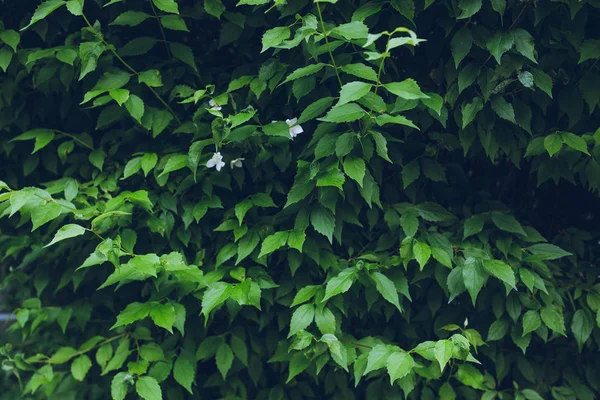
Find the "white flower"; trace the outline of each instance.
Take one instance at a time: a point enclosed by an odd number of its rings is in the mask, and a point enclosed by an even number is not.
[[[207,162],[206,166],[209,168],[216,167],[216,170],[219,171],[225,166],[225,163],[221,160],[223,160],[223,157],[220,152],[215,152],[211,159]]]
[[[299,125],[297,125],[298,118],[294,118],[292,119],[286,119],[286,121],[285,121],[289,127],[289,132],[291,137],[294,138],[299,134],[303,132],[303,128]]]
[[[233,170],[234,167],[241,168],[242,166],[242,161],[246,160],[244,159],[246,158],[237,158],[235,159],[230,161],[230,166]]]
[[[468,318],[465,318],[464,323],[464,327],[465,329],[468,325]]]
[[[209,102],[210,107],[211,105],[211,110],[219,111],[223,108],[217,104],[212,98]]]

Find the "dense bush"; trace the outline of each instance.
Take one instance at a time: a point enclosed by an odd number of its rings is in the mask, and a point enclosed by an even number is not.
[[[599,0],[424,0],[290,0],[118,1],[48,0],[40,5],[28,1],[0,3],[0,127],[1,131],[0,248],[4,293],[17,321],[7,327],[2,354],[2,399],[253,399],[594,399],[600,392],[600,317],[597,214],[600,183],[600,92]]]

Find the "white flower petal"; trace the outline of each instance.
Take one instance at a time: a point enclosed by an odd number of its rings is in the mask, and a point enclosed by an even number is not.
[[[216,165],[216,170],[219,171],[225,166],[225,163],[223,161],[219,161]]]
[[[296,124],[298,120],[297,118],[292,118],[294,119],[286,119],[286,122],[290,127]]]
[[[295,125],[297,126],[293,126],[289,129],[290,135],[293,138],[297,136],[299,134],[304,132],[302,127],[299,125]]]
[[[206,166],[209,168],[211,168],[215,166],[216,165],[216,161],[214,159],[210,159],[207,163]]]

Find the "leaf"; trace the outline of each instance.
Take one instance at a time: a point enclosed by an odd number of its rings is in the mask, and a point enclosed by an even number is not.
[[[144,172],[144,176],[147,176],[151,170],[155,167],[158,161],[158,157],[156,153],[145,153],[142,157],[140,163],[141,168]]]
[[[478,233],[482,231],[484,226],[485,218],[481,215],[474,215],[465,220],[463,230],[463,239]]]
[[[541,318],[544,323],[549,328],[554,331],[565,336],[564,318],[562,312],[551,306],[546,306],[541,311]]]
[[[347,40],[360,39],[366,39],[368,35],[368,28],[363,22],[357,21],[353,21],[353,22],[342,24],[334,28],[330,33],[334,35],[339,35]]]
[[[506,0],[493,0],[491,1],[492,7],[500,16],[502,21],[502,18],[506,9]]]
[[[280,86],[288,82],[293,81],[297,79],[315,74],[321,70],[326,64],[320,63],[316,63],[318,64],[313,64],[303,67],[297,69],[288,76],[280,85]]]
[[[462,121],[462,129],[464,129],[474,120],[477,115],[483,108],[483,102],[480,97],[476,97],[469,103],[464,103],[461,105]]]
[[[172,172],[177,171],[184,168],[188,166],[189,156],[184,154],[178,154],[170,157],[167,161],[164,168],[161,173],[158,177],[160,178],[162,176]]]
[[[387,361],[387,370],[390,377],[390,384],[393,385],[396,380],[404,377],[410,372],[411,372],[414,366],[414,359],[409,353],[397,351],[390,355]]]
[[[132,26],[130,27],[136,26],[143,22],[152,16],[144,12],[132,11],[127,11],[119,15],[115,20],[108,25],[115,25]]]
[[[142,123],[141,119],[144,114],[144,103],[142,99],[135,95],[131,95],[125,103],[125,105],[127,110],[130,114],[138,123]]]
[[[440,340],[435,344],[434,351],[434,355],[440,366],[441,371],[443,371],[446,365],[452,356],[454,351],[454,344],[449,340]]]
[[[487,341],[494,341],[501,340],[508,332],[510,324],[506,319],[500,319],[502,320],[497,320],[492,323],[489,329]]]
[[[586,39],[582,44],[580,48],[580,57],[578,62],[579,64],[590,59],[596,59],[600,58],[600,39]]]
[[[502,213],[498,212],[491,212],[491,218],[494,224],[500,229],[504,231],[519,234],[525,236],[527,236],[520,223],[513,217],[507,214]]]
[[[317,293],[320,288],[318,285],[309,285],[300,289],[296,294],[290,307],[294,307],[307,301],[313,298],[313,296]]]
[[[7,46],[0,48],[0,68],[5,72],[6,72],[8,68],[13,57],[13,53]]]
[[[149,376],[143,376],[138,378],[135,385],[137,394],[141,397],[146,400],[162,400],[162,392],[157,380]]]
[[[356,274],[356,270],[353,268],[348,268],[341,271],[336,277],[332,278],[328,281],[326,286],[325,295],[322,301],[323,302],[327,301],[328,299],[337,295],[348,291],[352,285],[355,279]]]
[[[279,249],[284,246],[287,242],[289,236],[289,232],[277,232],[265,238],[262,244],[260,253],[258,257],[259,259]]]
[[[452,39],[450,44],[452,56],[454,60],[456,69],[460,63],[470,51],[473,43],[473,40],[471,32],[466,25],[456,33]]]
[[[364,159],[352,156],[347,156],[344,160],[343,165],[344,171],[350,178],[354,180],[362,187],[366,169]]]
[[[285,26],[286,27],[276,27],[268,30],[263,34],[262,39],[262,45],[261,54],[267,50],[278,45],[283,41],[290,37],[290,31],[289,27]]]
[[[310,364],[310,360],[301,352],[296,352],[291,358],[289,365],[289,374],[287,379],[286,384],[290,382],[293,378],[305,370]]]
[[[483,263],[485,269],[497,278],[501,280],[507,284],[511,287],[516,290],[516,285],[514,272],[510,266],[499,260],[484,260]]]
[[[394,349],[390,346],[386,345],[377,345],[371,349],[368,356],[367,365],[363,375],[364,376],[373,371],[386,367],[389,357],[394,353]]]
[[[150,310],[150,316],[154,323],[158,326],[163,328],[172,333],[172,328],[175,321],[175,311],[173,306],[169,304],[153,304]]]
[[[503,119],[507,120],[516,124],[515,117],[515,112],[512,104],[508,103],[502,96],[496,96],[491,99],[491,106],[498,116],[499,116]]]
[[[381,126],[391,123],[395,124],[404,125],[418,130],[418,128],[413,122],[409,120],[405,117],[401,115],[392,116],[387,114],[383,114],[376,117],[376,123]]]
[[[69,224],[60,228],[56,233],[52,241],[43,247],[48,247],[60,241],[82,235],[85,233],[86,229],[76,224]]]
[[[16,53],[18,49],[17,48],[20,42],[20,34],[17,32],[13,30],[7,30],[0,32],[0,40],[12,48],[15,53]]]
[[[524,336],[531,332],[535,331],[541,324],[541,320],[539,312],[535,310],[528,310],[523,316],[523,331],[522,336]]]
[[[217,368],[221,374],[224,380],[226,377],[228,372],[232,365],[234,356],[232,351],[229,345],[224,342],[219,346],[216,352],[216,360]]]
[[[537,87],[543,91],[552,99],[552,89],[553,85],[552,78],[547,74],[543,71],[538,69],[532,68],[531,72],[534,78],[534,83]]]
[[[28,25],[21,29],[20,28],[20,32],[25,30],[34,24],[44,19],[51,13],[62,6],[66,4],[66,2],[61,0],[50,0],[40,4],[36,9]]]
[[[464,283],[464,285],[469,293],[473,305],[475,306],[477,297],[484,285],[486,280],[486,276],[481,265],[481,261],[478,260],[472,257],[468,257],[465,261],[462,271]]]
[[[521,54],[533,62],[537,64],[534,53],[535,49],[534,48],[535,43],[533,38],[530,33],[523,29],[517,28],[512,31],[514,39],[516,50]]]
[[[554,134],[549,135],[544,138],[544,147],[550,156],[551,158],[554,154],[558,153],[561,149],[563,144],[563,141],[561,137],[558,133],[552,133]]]
[[[139,83],[143,83],[150,87],[162,87],[162,79],[161,75],[159,71],[155,69],[152,69],[139,73],[138,78]]]
[[[578,151],[587,155],[590,155],[586,141],[581,137],[569,132],[561,131],[559,133],[562,140],[566,145]]]
[[[177,15],[166,15],[160,17],[160,23],[164,28],[173,30],[177,31],[190,32],[183,18]]]
[[[464,19],[469,18],[478,12],[481,8],[482,4],[482,0],[459,0],[458,6],[462,11],[460,15],[459,15],[457,19]]]
[[[78,381],[82,382],[92,365],[91,361],[87,355],[83,354],[78,357],[72,362],[71,367],[71,373],[74,379]]]
[[[232,291],[232,287],[230,284],[223,282],[216,282],[208,287],[204,294],[202,298],[202,313],[207,320],[210,312],[218,306],[222,304],[228,298]]]
[[[388,277],[379,272],[375,272],[371,275],[376,285],[376,289],[382,296],[386,300],[395,306],[398,310],[398,311],[402,312],[401,306],[399,302],[399,298],[398,293],[394,284]]]
[[[149,314],[152,307],[150,303],[143,303],[135,302],[130,304],[122,311],[121,311],[117,317],[117,322],[109,329],[114,329],[121,326],[127,325],[139,320],[146,318]]]
[[[345,122],[351,122],[359,119],[364,116],[365,112],[360,106],[355,103],[348,103],[333,108],[323,117],[318,119],[318,120],[326,122],[340,123]]]
[[[409,237],[413,237],[417,233],[419,226],[419,222],[417,216],[412,213],[404,213],[400,218],[400,224],[405,234]]]
[[[179,14],[178,6],[176,2],[173,0],[152,0],[153,4],[160,10],[168,13]]]
[[[127,378],[128,374],[125,372],[121,372],[116,374],[113,378],[111,382],[111,396],[113,400],[124,400],[127,394],[127,390],[129,379]]]
[[[525,261],[532,262],[540,261],[545,260],[553,260],[573,255],[572,253],[565,251],[557,246],[551,244],[545,243],[541,243],[530,246],[526,249],[533,254],[525,258]]]
[[[336,107],[355,101],[361,98],[367,94],[372,89],[372,84],[367,83],[363,82],[355,81],[344,84],[341,88],[339,101]]]
[[[585,343],[589,338],[593,330],[594,326],[594,322],[588,311],[583,309],[578,309],[573,315],[571,325],[571,329],[575,338],[580,352],[581,352],[582,348]]]
[[[349,64],[341,67],[341,70],[346,73],[360,78],[375,82],[377,82],[377,74],[374,69],[361,63],[356,63],[354,64]]]
[[[334,334],[336,330],[336,324],[335,317],[333,313],[329,308],[325,307],[316,307],[315,314],[315,322],[319,330],[323,334]]]
[[[428,98],[428,96],[422,92],[415,80],[411,79],[407,79],[401,82],[395,82],[382,85],[388,90],[388,91],[405,100],[424,99]]]
[[[180,43],[169,43],[169,47],[174,57],[178,59],[192,68],[196,72],[198,72],[193,51],[189,46],[184,45]]]
[[[425,265],[431,257],[431,249],[429,245],[423,242],[415,241],[413,248],[413,252],[418,263],[420,267],[422,271]]]
[[[319,207],[312,210],[310,217],[310,220],[313,227],[317,232],[327,237],[330,243],[332,242],[332,238],[335,226],[335,219],[331,211],[323,207]]]
[[[174,364],[173,371],[173,376],[176,382],[186,389],[190,394],[193,394],[192,385],[195,381],[195,365],[191,361],[184,357],[180,356],[176,360]]]
[[[324,113],[331,105],[335,99],[332,97],[325,97],[318,100],[306,107],[298,119],[298,125],[311,120],[318,117]]]

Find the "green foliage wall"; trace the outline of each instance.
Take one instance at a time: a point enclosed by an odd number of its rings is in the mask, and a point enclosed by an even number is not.
[[[0,248],[3,289],[17,320],[7,327],[2,355],[2,399],[312,399],[595,399],[600,392],[598,231],[595,223],[600,185],[600,70],[599,0],[494,0],[286,0],[118,1],[49,0],[40,4],[25,0],[0,2]]]

